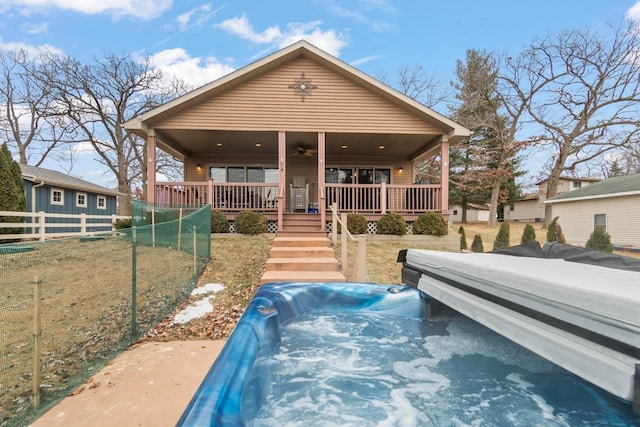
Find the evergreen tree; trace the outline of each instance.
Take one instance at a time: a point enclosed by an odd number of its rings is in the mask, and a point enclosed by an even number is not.
[[[460,249],[462,250],[466,250],[468,247],[466,238],[466,234],[464,229],[462,225],[459,228],[458,232],[460,236]]]
[[[555,217],[552,221],[548,228],[547,233],[547,242],[554,242],[565,243],[565,236],[564,236],[560,225],[558,221],[559,217]]]
[[[477,233],[474,237],[471,247],[471,251],[474,252],[480,253],[484,252],[483,244],[481,236]]]
[[[510,228],[509,223],[503,222],[500,227],[498,234],[496,236],[493,247],[493,250],[505,248],[510,246]]]
[[[13,158],[5,142],[0,149],[0,188],[0,211],[9,211],[26,212],[26,203],[25,188],[19,164]],[[24,217],[7,217],[0,217],[0,222],[13,223],[24,222]],[[0,229],[0,233],[5,234],[19,234],[24,233],[24,229],[19,228],[13,229]]]
[[[605,251],[610,253],[613,252],[613,247],[610,235],[605,231],[604,227],[600,226],[596,226],[595,230],[591,233],[590,237],[586,243],[586,248],[598,250]]]
[[[531,243],[536,241],[535,229],[534,228],[531,224],[526,224],[521,239],[521,244],[525,245],[523,244]]]

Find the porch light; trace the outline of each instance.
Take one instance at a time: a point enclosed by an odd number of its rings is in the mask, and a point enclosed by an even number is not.
[[[347,149],[347,145],[343,145],[342,144],[341,149]]]
[[[403,168],[401,165],[398,169],[398,173],[401,174],[403,173]]]
[[[379,145],[379,147],[377,148],[381,149],[381,150],[385,148],[385,146],[383,145]]]
[[[217,147],[221,147],[224,145],[221,143],[217,143],[216,145]]]
[[[201,164],[197,164],[196,166],[196,170],[199,172],[203,171],[202,170],[202,168]]]
[[[255,146],[257,147],[261,147],[262,146],[261,143],[256,143]]]

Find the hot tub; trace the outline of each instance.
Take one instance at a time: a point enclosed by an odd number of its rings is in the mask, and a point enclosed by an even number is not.
[[[353,425],[507,425],[637,425],[638,419],[633,413],[630,404],[586,382],[479,324],[445,307],[425,318],[425,295],[410,287],[355,283],[293,283],[264,285],[258,290],[224,348],[177,424],[182,426]]]

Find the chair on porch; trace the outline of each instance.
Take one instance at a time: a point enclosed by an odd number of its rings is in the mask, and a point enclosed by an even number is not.
[[[308,212],[309,200],[309,185],[306,181],[306,178],[303,176],[293,176],[292,179],[292,184],[290,184],[290,206],[291,212],[300,212],[298,211]]]

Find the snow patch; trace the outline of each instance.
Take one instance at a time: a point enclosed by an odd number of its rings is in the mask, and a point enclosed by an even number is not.
[[[191,293],[192,296],[198,295],[202,295],[212,293],[217,293],[225,289],[223,285],[222,284],[214,283],[208,283],[200,287],[194,289]]]

